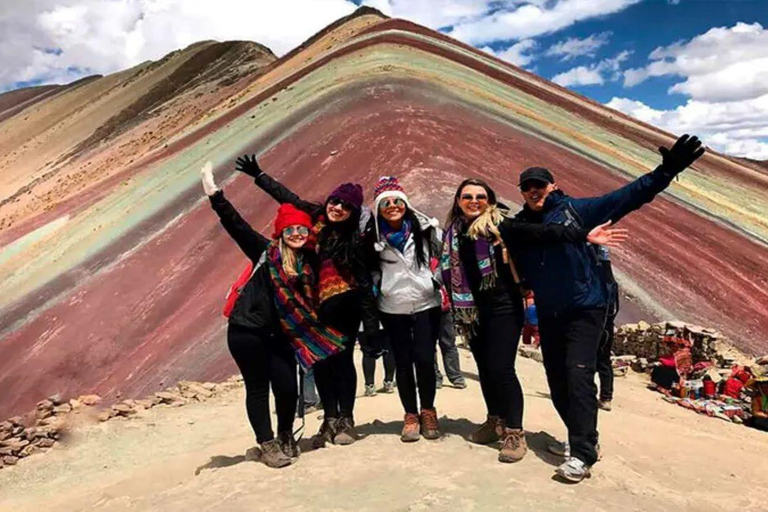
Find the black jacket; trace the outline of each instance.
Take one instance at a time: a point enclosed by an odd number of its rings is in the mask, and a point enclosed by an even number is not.
[[[352,331],[356,332],[362,319],[365,332],[370,334],[378,332],[379,328],[378,313],[369,271],[366,264],[367,255],[365,239],[373,235],[366,232],[367,219],[361,219],[359,253],[352,259],[355,263],[352,268],[347,268],[358,287],[330,299],[320,306],[319,315],[322,321],[328,325],[344,332]],[[325,213],[323,204],[304,200],[266,173],[262,173],[255,180],[256,185],[268,194],[280,204],[288,203],[309,214],[316,223]]]
[[[261,264],[243,288],[229,317],[229,323],[258,330],[270,335],[276,335],[280,333],[280,325],[273,299],[274,295],[267,265]],[[270,240],[254,230],[239,214],[234,207],[224,196],[223,191],[219,191],[209,197],[212,208],[217,214],[223,227],[244,253],[256,266],[269,245]]]

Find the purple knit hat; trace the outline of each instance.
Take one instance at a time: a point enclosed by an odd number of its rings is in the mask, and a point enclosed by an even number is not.
[[[355,183],[345,183],[340,185],[328,195],[328,200],[335,198],[345,202],[349,204],[358,211],[361,211],[364,199],[362,186]]]

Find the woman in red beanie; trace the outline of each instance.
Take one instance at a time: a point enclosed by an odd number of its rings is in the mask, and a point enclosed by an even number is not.
[[[324,421],[316,438],[318,442],[331,442],[338,445],[349,445],[357,439],[353,417],[357,380],[353,357],[354,341],[362,320],[365,337],[373,336],[378,330],[379,325],[376,304],[366,263],[366,253],[361,226],[365,226],[371,213],[363,208],[363,192],[360,184],[346,183],[338,186],[322,204],[306,201],[266,174],[260,168],[255,157],[247,155],[236,159],[236,169],[254,178],[257,185],[281,204],[290,204],[311,216],[313,223],[312,233],[317,237],[317,250],[319,270],[317,288],[319,299],[319,317],[324,324],[344,334],[346,339],[344,349],[339,353],[317,364],[314,368],[315,381],[324,409]]]
[[[277,468],[289,465],[299,456],[299,449],[293,437],[292,427],[297,404],[296,360],[306,370],[325,358],[340,351],[345,341],[342,334],[321,324],[316,313],[317,300],[314,291],[316,258],[310,234],[312,218],[289,204],[281,204],[274,222],[274,231],[271,241],[251,228],[215,184],[210,163],[202,169],[202,179],[205,192],[223,227],[250,260],[253,266],[247,282],[238,290],[239,294],[230,313],[227,335],[228,347],[242,374],[246,391],[246,406],[248,417],[261,449],[261,460],[268,466]],[[278,438],[272,432],[269,405],[270,384],[275,398]]]

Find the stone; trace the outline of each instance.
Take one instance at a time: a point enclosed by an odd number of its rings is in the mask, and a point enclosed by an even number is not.
[[[69,399],[69,404],[72,410],[76,410],[81,408],[84,406],[83,405],[79,400],[75,399],[71,399],[70,401]]]
[[[86,406],[93,406],[101,403],[102,399],[99,395],[91,394],[89,395],[84,395],[80,396],[77,400]]]
[[[216,383],[206,382],[201,384],[202,387],[210,391],[215,391],[217,386],[217,384]]]
[[[55,415],[60,415],[69,413],[72,409],[70,405],[67,403],[63,403],[65,404],[58,405],[53,408],[53,411]]]
[[[13,448],[9,446],[0,446],[0,456],[6,456],[13,455]]]
[[[40,448],[36,445],[30,444],[22,449],[18,454],[19,457],[27,457],[34,454],[39,452]]]
[[[55,442],[53,439],[47,438],[42,438],[37,440],[33,443],[40,448],[49,448],[53,446],[54,446]]]
[[[51,416],[43,419],[38,422],[38,425],[44,426],[48,426],[59,425],[60,421],[60,419],[55,417],[56,416]]]
[[[31,440],[35,438],[36,436],[37,428],[35,427],[32,427],[25,429],[22,434],[22,437],[27,440]]]
[[[135,414],[136,412],[135,408],[125,403],[120,403],[112,406],[112,410],[116,413],[125,416]]]
[[[518,353],[523,357],[532,359],[538,362],[543,362],[543,358],[540,351],[536,348],[530,346],[522,345],[518,348]]]
[[[47,399],[41,401],[36,404],[36,408],[39,410],[44,409],[51,409],[53,408],[55,404],[51,401]]]
[[[179,399],[180,395],[176,393],[173,393],[166,391],[155,392],[155,396],[159,398],[163,402],[171,402]]]
[[[136,406],[142,409],[148,409],[152,408],[154,404],[153,400],[145,399],[140,399],[135,401],[136,402]]]
[[[12,437],[12,433],[8,431],[0,431],[0,442],[1,442],[11,437]]]
[[[114,415],[113,411],[109,410],[105,410],[105,411],[100,412],[97,417],[98,420],[102,422],[108,421]]]
[[[10,448],[11,452],[15,455],[25,447],[31,443],[27,440],[18,438],[12,438],[11,442],[6,441],[7,445],[3,448]]]
[[[49,417],[53,415],[53,408],[51,407],[52,408],[38,409],[35,411],[35,415],[38,421]]]
[[[23,426],[23,418],[20,416],[15,416],[11,418],[7,421],[13,426]]]
[[[14,425],[9,421],[5,421],[1,423],[0,424],[0,431],[5,432],[9,432],[12,430]]]
[[[13,436],[20,436],[23,432],[25,427],[20,425],[16,425],[11,432]]]
[[[49,437],[53,438],[58,432],[58,428],[52,427],[39,427],[35,429],[34,438],[37,439]]]
[[[65,401],[60,393],[56,393],[55,395],[49,396],[47,400],[51,402],[55,405],[60,405],[64,403]]]
[[[4,456],[3,459],[4,464],[10,466],[17,464],[18,460],[19,460],[18,457],[12,456]]]

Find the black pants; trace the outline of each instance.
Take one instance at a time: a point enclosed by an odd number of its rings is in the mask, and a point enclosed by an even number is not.
[[[228,347],[243,377],[246,394],[246,408],[249,421],[255,434],[258,443],[263,443],[274,439],[274,433],[272,429],[269,405],[269,389],[271,385],[275,400],[278,432],[291,432],[297,404],[298,391],[296,362],[293,350],[285,339],[265,336],[257,331],[230,323],[227,335]]]
[[[440,350],[442,354],[444,369],[449,381],[453,384],[463,383],[465,380],[461,372],[459,355],[455,340],[456,335],[453,316],[451,311],[441,313],[441,322],[438,342]],[[436,360],[435,367],[435,373],[437,381],[442,381],[443,377]]]
[[[599,346],[597,360],[597,369],[600,385],[599,396],[600,400],[609,401],[613,400],[614,384],[614,376],[611,355],[614,338],[614,317],[610,316],[606,320],[605,325]]]
[[[354,418],[354,408],[357,383],[357,375],[354,363],[354,347],[360,321],[360,311],[353,311],[346,315],[340,314],[325,320],[327,324],[342,332],[347,338],[343,350],[317,363],[313,366],[315,382],[320,400],[323,405],[325,418],[336,418],[343,417]]]
[[[381,313],[381,321],[389,339],[395,356],[398,393],[406,413],[418,414],[417,392],[422,409],[433,409],[436,392],[436,381],[434,372],[435,356],[441,313],[440,308],[436,308],[410,315],[394,315]]]
[[[489,415],[497,416],[505,420],[508,428],[523,429],[523,417],[524,401],[522,388],[515,367],[516,356],[522,327],[522,313],[492,313],[485,315],[481,310],[479,324],[475,333],[469,335],[469,344],[477,365],[482,393]]]
[[[592,466],[597,460],[596,444],[598,439],[597,424],[597,388],[595,380],[598,347],[602,334],[606,318],[604,309],[583,309],[556,316],[546,316],[539,313],[539,324],[542,355],[553,404],[568,430],[571,455]]]
[[[375,383],[376,360],[379,358],[365,354],[363,356],[362,363],[365,385],[367,386],[376,384]],[[385,372],[384,381],[387,382],[391,382],[394,380],[396,365],[394,355],[392,351],[384,351],[381,355]]]

